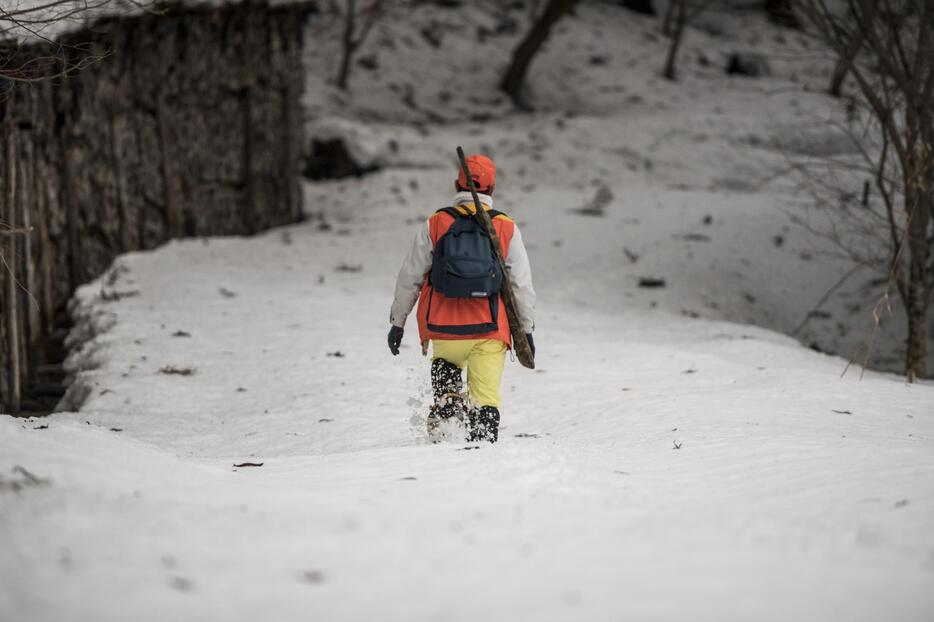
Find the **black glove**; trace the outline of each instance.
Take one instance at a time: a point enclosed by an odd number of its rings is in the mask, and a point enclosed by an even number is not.
[[[388,343],[390,351],[394,355],[398,355],[400,352],[400,347],[404,332],[403,328],[392,325],[388,334]]]
[[[526,336],[527,340],[533,356],[534,358],[536,350],[533,337],[531,333],[527,333]]]

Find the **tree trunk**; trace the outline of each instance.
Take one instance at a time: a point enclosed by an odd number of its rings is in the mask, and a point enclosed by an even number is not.
[[[674,20],[675,12],[680,0],[669,0],[663,19],[662,26],[662,32],[664,36],[670,37],[674,34],[672,28]]]
[[[578,0],[549,0],[545,10],[519,45],[514,51],[511,62],[500,83],[500,88],[509,95],[515,105],[519,107],[527,107],[526,103],[522,96],[525,77],[533,59],[536,54],[547,39],[553,26],[566,13],[570,11]]]
[[[928,281],[928,262],[930,250],[927,234],[931,216],[931,207],[926,200],[928,195],[916,196],[914,191],[907,191],[906,196],[906,204],[910,218],[908,229],[908,245],[910,254],[907,308],[908,331],[905,374],[910,382],[927,376],[927,325],[929,300]]]
[[[862,45],[862,38],[853,38],[845,53],[839,56],[835,65],[828,90],[830,95],[837,97],[841,97],[843,83],[852,66],[854,60]]]
[[[346,0],[346,6],[345,25],[342,40],[342,57],[336,82],[339,89],[343,91],[347,90],[350,68],[353,55],[356,49],[354,37],[356,6],[355,8],[355,0]]]
[[[802,24],[794,10],[793,0],[766,0],[765,7],[769,20],[774,23],[789,28],[798,30],[802,30]]]
[[[686,23],[686,18],[687,0],[672,0],[673,5],[678,4],[671,9],[676,12],[674,30],[665,65],[663,76],[670,81],[676,80],[676,66],[677,54],[681,44]]]

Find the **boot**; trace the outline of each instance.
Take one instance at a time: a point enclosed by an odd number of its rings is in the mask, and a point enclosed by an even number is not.
[[[437,358],[432,361],[431,372],[431,380],[434,397],[436,401],[446,394],[462,392],[462,375],[460,367],[443,359]]]
[[[434,442],[439,442],[441,434],[440,425],[453,417],[463,422],[467,414],[466,401],[462,393],[462,385],[461,368],[443,359],[434,359],[432,363],[431,374],[433,392],[435,400],[430,410],[426,423],[429,436]]]
[[[498,439],[498,431],[500,420],[500,414],[498,408],[491,406],[483,406],[479,408],[471,410],[468,416],[468,436],[467,440],[471,442],[484,441],[495,443]]]

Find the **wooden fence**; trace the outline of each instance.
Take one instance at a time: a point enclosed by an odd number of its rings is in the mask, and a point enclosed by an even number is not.
[[[304,84],[301,55],[308,4],[277,6],[252,2],[217,6],[172,5],[159,14],[107,18],[55,41],[0,51],[0,67],[28,67],[36,81],[0,82],[0,321],[0,413],[37,408],[24,394],[39,385],[42,368],[53,358],[44,348],[75,287],[103,273],[118,253],[155,247],[172,237],[253,233],[302,218],[300,179],[303,136],[301,100]],[[87,65],[70,75],[59,75],[63,68],[83,65]]]

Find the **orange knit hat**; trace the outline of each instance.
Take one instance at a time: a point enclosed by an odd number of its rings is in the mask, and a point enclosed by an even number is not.
[[[494,163],[489,157],[483,155],[475,154],[469,156],[465,159],[476,189],[479,192],[489,192],[495,185],[496,169]],[[462,189],[469,189],[468,183],[464,174],[463,169],[458,171],[457,186]]]

